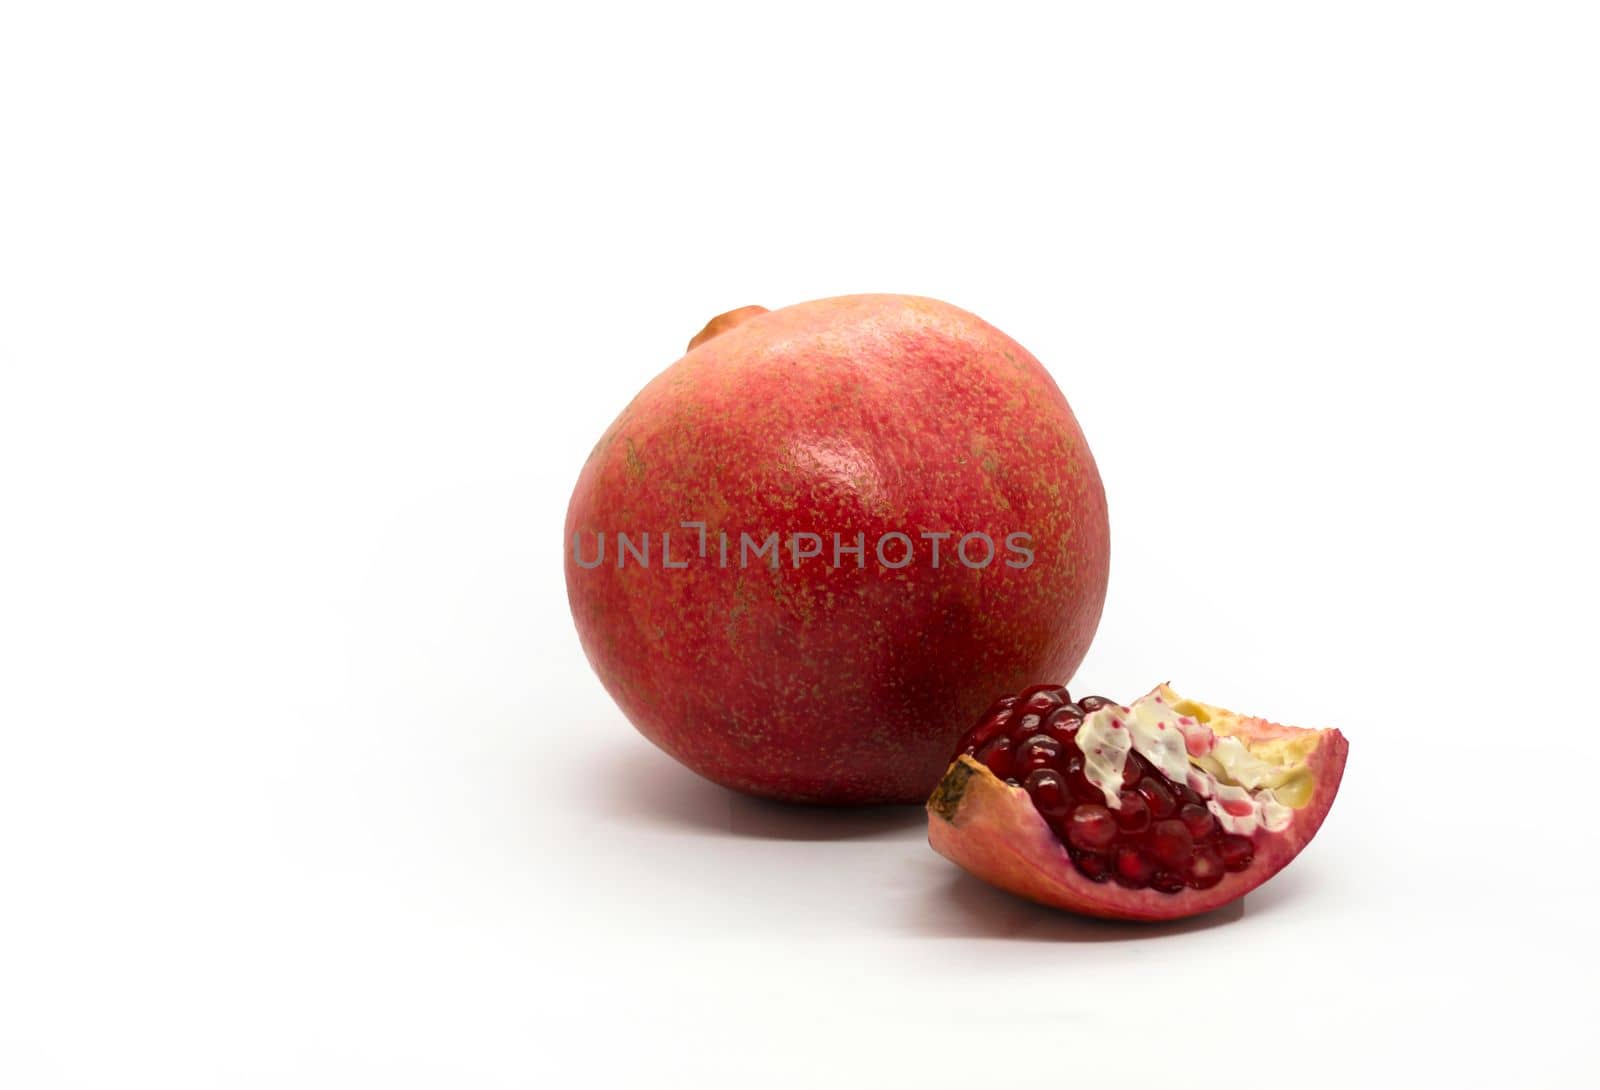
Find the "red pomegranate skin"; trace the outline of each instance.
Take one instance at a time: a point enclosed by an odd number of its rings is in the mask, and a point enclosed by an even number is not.
[[[625,408],[587,458],[569,503],[564,545],[568,599],[585,652],[606,689],[641,733],[689,768],[726,787],[764,797],[834,804],[921,803],[939,780],[957,738],[991,700],[1036,678],[1069,679],[1090,645],[1102,608],[1108,573],[1109,534],[1103,486],[1088,446],[1064,396],[1038,361],[1018,343],[969,312],[933,299],[885,294],[829,298],[769,311],[742,307],[740,320],[714,325]],[[989,566],[970,570],[954,556],[959,538],[976,530],[990,535],[996,553]],[[879,564],[874,545],[893,530],[911,537],[916,557],[898,571]],[[758,542],[779,533],[779,566],[762,557],[739,566],[741,532]],[[651,535],[648,568],[630,554],[619,568],[615,534]],[[790,533],[820,534],[823,552],[794,566]],[[848,552],[833,558],[833,533],[846,548],[865,534],[864,567]],[[1007,534],[1030,534],[1031,564],[1019,553],[1005,549]],[[935,568],[924,532],[948,531]],[[662,532],[669,536],[674,569],[662,567]],[[679,527],[686,520],[706,523],[705,557],[697,530]],[[595,553],[600,533],[606,534],[604,562],[589,569]],[[721,533],[729,535],[728,567],[719,564]],[[884,555],[898,563],[904,547],[890,540]],[[975,539],[967,556],[976,563],[986,551]]]

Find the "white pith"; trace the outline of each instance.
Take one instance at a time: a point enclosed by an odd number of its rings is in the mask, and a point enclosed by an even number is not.
[[[1223,830],[1244,836],[1260,829],[1276,833],[1289,827],[1294,811],[1278,799],[1272,787],[1263,785],[1280,777],[1284,769],[1255,755],[1235,737],[1217,734],[1212,728],[1175,708],[1181,699],[1164,687],[1158,687],[1128,706],[1108,705],[1087,715],[1077,733],[1077,743],[1085,758],[1085,777],[1103,793],[1108,807],[1119,810],[1125,763],[1130,750],[1140,754],[1171,781],[1186,784],[1203,799]]]

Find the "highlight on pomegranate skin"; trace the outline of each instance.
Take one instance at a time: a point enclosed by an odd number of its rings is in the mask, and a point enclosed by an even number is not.
[[[956,757],[927,806],[933,847],[984,880],[1040,902],[1099,917],[1159,920],[1193,915],[1235,900],[1285,866],[1313,836],[1330,807],[1346,761],[1347,743],[1338,731],[1286,727],[1180,697],[1164,684],[1126,707],[1099,695],[1074,701],[1064,686],[1043,684],[997,700],[959,742]]]

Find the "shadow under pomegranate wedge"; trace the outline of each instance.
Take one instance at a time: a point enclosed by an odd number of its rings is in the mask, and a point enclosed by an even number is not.
[[[996,702],[961,740],[957,756],[928,802],[930,844],[941,854],[994,885],[1041,903],[1095,917],[1157,921],[1187,917],[1225,905],[1260,885],[1288,864],[1317,832],[1337,793],[1349,746],[1339,731],[1287,727],[1183,698],[1164,684],[1127,707],[1094,695],[1074,702],[1063,685],[1038,685]]]

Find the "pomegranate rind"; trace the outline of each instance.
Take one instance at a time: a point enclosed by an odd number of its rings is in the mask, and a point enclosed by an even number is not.
[[[1211,889],[1166,894],[1150,889],[1129,889],[1111,881],[1094,883],[1076,870],[1066,850],[1022,788],[1009,786],[978,762],[964,755],[951,764],[927,804],[930,844],[937,852],[989,883],[1030,900],[1083,915],[1119,920],[1166,921],[1202,914],[1237,900],[1281,871],[1317,833],[1333,802],[1346,764],[1348,743],[1339,731],[1287,727],[1258,718],[1235,716],[1221,709],[1199,704],[1214,715],[1217,734],[1231,734],[1247,745],[1286,739],[1304,739],[1304,766],[1313,783],[1309,800],[1295,811],[1289,827],[1279,832],[1257,831],[1253,836],[1254,860],[1246,870],[1229,874]]]

